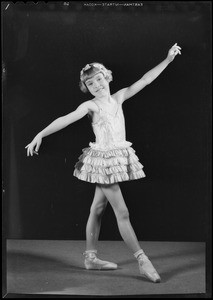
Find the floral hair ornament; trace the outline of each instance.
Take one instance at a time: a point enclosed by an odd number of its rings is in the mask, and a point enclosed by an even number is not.
[[[104,75],[106,78],[107,72],[106,68],[102,65],[98,63],[91,63],[93,64],[88,64],[81,70],[80,75],[82,81],[83,73],[92,67],[94,67],[100,70]]]
[[[91,68],[91,66],[92,65],[88,64],[81,70],[80,75],[82,76],[84,72],[85,71]]]

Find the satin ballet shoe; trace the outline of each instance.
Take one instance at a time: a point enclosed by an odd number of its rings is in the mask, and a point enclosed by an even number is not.
[[[117,264],[110,262],[101,260],[97,258],[96,253],[97,252],[87,252],[87,251],[83,253],[85,256],[84,264],[86,269],[89,270],[113,270],[117,269]]]
[[[144,254],[143,254],[138,258],[139,268],[140,274],[144,277],[150,280],[155,283],[159,283],[161,280],[161,279],[155,268],[153,266],[151,262],[148,257]]]

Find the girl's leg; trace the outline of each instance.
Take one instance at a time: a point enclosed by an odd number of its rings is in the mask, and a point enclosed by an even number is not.
[[[129,248],[135,253],[141,250],[138,240],[132,227],[130,221],[129,217],[129,213],[122,195],[120,188],[118,184],[113,184],[111,185],[101,185],[101,188],[104,194],[110,203],[113,209],[116,216],[117,221],[120,233],[123,239]]]
[[[94,197],[93,202],[90,209],[90,214],[87,222],[86,231],[86,250],[92,250],[96,249],[96,246],[99,236],[101,224],[101,219],[106,207],[108,202],[105,196],[105,195],[99,185],[96,185],[95,193]]]
[[[113,184],[111,185],[102,185],[101,187],[103,192],[112,206],[116,216],[119,229],[121,235],[128,247],[132,250],[134,255],[137,259],[139,264],[139,268],[141,275],[149,279],[154,282],[160,282],[160,277],[150,261],[141,248],[138,241],[129,219],[129,213],[123,198],[120,188],[118,184]]]
[[[98,259],[96,255],[97,253],[96,246],[99,236],[101,224],[101,219],[106,207],[108,202],[101,188],[97,184],[94,197],[93,202],[90,209],[90,213],[87,224],[86,229],[86,251],[84,252],[85,258],[84,264],[85,264],[86,269],[93,270],[102,270],[100,269],[107,270],[113,270],[117,269],[117,264],[111,262],[105,261]]]

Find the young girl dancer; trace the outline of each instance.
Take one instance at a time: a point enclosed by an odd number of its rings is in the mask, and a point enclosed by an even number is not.
[[[160,277],[149,259],[140,246],[130,222],[128,210],[124,200],[119,186],[119,182],[138,179],[145,177],[143,170],[143,166],[136,155],[135,150],[131,147],[132,143],[126,141],[124,116],[122,109],[123,102],[133,96],[158,77],[161,73],[173,60],[177,54],[181,54],[180,49],[176,42],[171,48],[165,60],[148,72],[140,79],[130,86],[122,89],[112,95],[110,93],[109,82],[112,81],[112,72],[99,63],[92,63],[88,64],[81,70],[80,77],[80,89],[84,92],[91,92],[93,99],[85,102],[78,106],[76,110],[64,116],[58,118],[43,130],[37,134],[30,144],[26,145],[27,151],[27,156],[37,155],[43,138],[63,128],[89,114],[92,121],[92,126],[96,139],[95,143],[90,143],[88,147],[82,150],[82,154],[75,166],[74,172],[74,176],[81,180],[96,184],[95,193],[86,228],[86,247],[84,264],[86,269],[117,269],[117,264],[111,262],[100,260],[97,256],[97,243],[99,236],[101,222],[101,218],[108,202],[111,204],[115,214],[120,233],[124,241],[138,261],[140,274],[145,277],[154,282],[160,282]]]

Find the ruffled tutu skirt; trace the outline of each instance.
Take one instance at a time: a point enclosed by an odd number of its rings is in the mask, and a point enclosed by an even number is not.
[[[89,147],[82,149],[82,153],[78,159],[79,159],[75,166],[73,175],[79,179],[85,181],[92,183],[107,184],[112,184],[118,182],[128,181],[142,178],[146,176],[143,170],[143,165],[139,161],[139,159],[135,153],[135,150],[130,146],[123,148],[117,147],[105,149],[99,149],[92,143],[90,143],[91,147]]]

